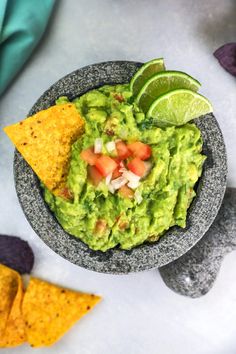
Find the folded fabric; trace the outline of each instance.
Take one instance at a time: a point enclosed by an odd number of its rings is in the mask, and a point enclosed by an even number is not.
[[[39,41],[46,27],[49,18],[52,11],[55,0],[0,0],[0,96],[7,86],[23,65],[28,58]]]

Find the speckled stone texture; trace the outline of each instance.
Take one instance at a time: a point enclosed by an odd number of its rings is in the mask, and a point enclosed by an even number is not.
[[[177,260],[161,268],[160,271],[162,277],[167,286],[176,292],[189,297],[196,298],[206,294],[211,288],[217,276],[223,257],[228,253],[236,248],[236,188],[227,188],[223,202],[219,212],[213,224],[203,238],[197,244],[197,245],[184,255]]]
[[[129,251],[114,249],[105,253],[92,251],[81,241],[67,234],[58,223],[44,201],[37,177],[18,152],[15,152],[14,167],[16,191],[26,217],[34,230],[43,241],[58,254],[79,266],[99,272],[119,274],[146,270],[162,266],[180,257],[196,244],[208,229],[214,220],[221,204],[225,190],[227,169],[226,162],[226,154],[224,142],[220,129],[214,116],[210,114],[201,119],[197,119],[196,123],[201,130],[204,141],[204,152],[208,157],[205,163],[203,173],[197,188],[197,196],[194,200],[188,212],[187,227],[183,229],[175,227],[171,229],[157,242],[153,244],[144,244]],[[92,65],[78,70],[61,79],[42,95],[30,111],[30,115],[54,104],[56,98],[62,95],[66,95],[72,98],[80,95],[91,89],[107,84],[127,83],[141,64],[141,63],[122,61],[113,61]]]

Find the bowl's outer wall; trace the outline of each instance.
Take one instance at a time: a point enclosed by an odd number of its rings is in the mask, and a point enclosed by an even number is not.
[[[204,166],[203,173],[198,185],[197,194],[188,212],[187,227],[183,229],[176,227],[171,228],[159,241],[153,244],[144,244],[129,251],[114,249],[110,250],[105,253],[90,250],[84,243],[66,233],[58,223],[43,199],[38,179],[32,170],[19,153],[15,151],[14,166],[15,184],[18,197],[25,215],[35,232],[51,249],[74,264],[98,272],[119,274],[146,270],[162,266],[180,257],[196,244],[208,229],[216,217],[224,195],[226,184],[227,167],[225,146],[220,129],[214,116],[210,114],[201,119],[194,120],[202,133],[204,144],[203,152],[208,156]],[[136,62],[120,61],[114,61],[91,65],[78,70],[64,77],[48,89],[39,99],[32,108],[29,115],[33,114],[54,104],[56,99],[63,94],[71,98],[78,96],[96,87],[108,84],[128,83],[131,78],[141,64]]]

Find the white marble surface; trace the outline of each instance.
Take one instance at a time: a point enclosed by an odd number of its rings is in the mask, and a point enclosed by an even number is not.
[[[39,95],[60,77],[87,64],[114,59],[123,59],[145,61],[155,57],[164,56],[168,68],[183,70],[196,77],[202,84],[202,93],[211,99],[227,145],[229,168],[228,185],[236,186],[235,142],[236,132],[236,81],[220,67],[212,55],[213,51],[224,42],[236,41],[236,6],[234,1],[206,0],[172,0],[161,1],[153,0],[59,0],[47,32],[39,46],[18,77],[0,100],[0,121],[1,127],[16,121],[25,116]],[[214,287],[208,294],[201,298],[194,300],[182,297],[169,290],[162,281],[157,271],[153,271],[125,276],[117,276],[98,274],[74,266],[53,253],[35,234],[25,219],[17,200],[14,188],[12,169],[13,147],[4,134],[0,132],[0,193],[0,233],[20,236],[29,241],[33,248],[36,258],[34,275],[80,290],[95,292],[103,295],[104,300],[96,309],[73,328],[61,341],[51,348],[34,350],[35,353],[60,354],[125,354],[236,354],[235,324],[236,320],[236,290],[235,275],[236,263],[235,252],[226,257]],[[27,354],[34,351],[26,345],[19,348],[1,351],[2,354],[18,353]]]

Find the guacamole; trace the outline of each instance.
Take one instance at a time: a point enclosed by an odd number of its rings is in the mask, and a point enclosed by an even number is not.
[[[189,123],[179,127],[158,128],[145,115],[132,100],[132,96],[128,85],[106,86],[90,91],[72,101],[85,120],[85,133],[72,146],[72,150],[67,185],[73,199],[67,199],[53,195],[48,189],[44,187],[44,194],[45,200],[61,225],[68,233],[79,238],[92,249],[105,251],[116,246],[128,250],[147,241],[152,242],[157,240],[166,230],[175,225],[185,228],[187,211],[195,195],[194,186],[201,174],[205,156],[201,154],[202,146],[202,140],[200,131],[195,124]],[[88,180],[88,164],[81,157],[81,152],[93,146],[97,138],[103,142],[102,153],[106,156],[108,153],[105,147],[108,142],[123,141],[128,144],[137,141],[148,145],[151,149],[151,155],[149,159],[150,170],[141,180],[134,194],[140,198],[125,197],[117,191],[110,191],[105,179],[95,185]],[[65,96],[57,100],[58,105],[69,101]]]

